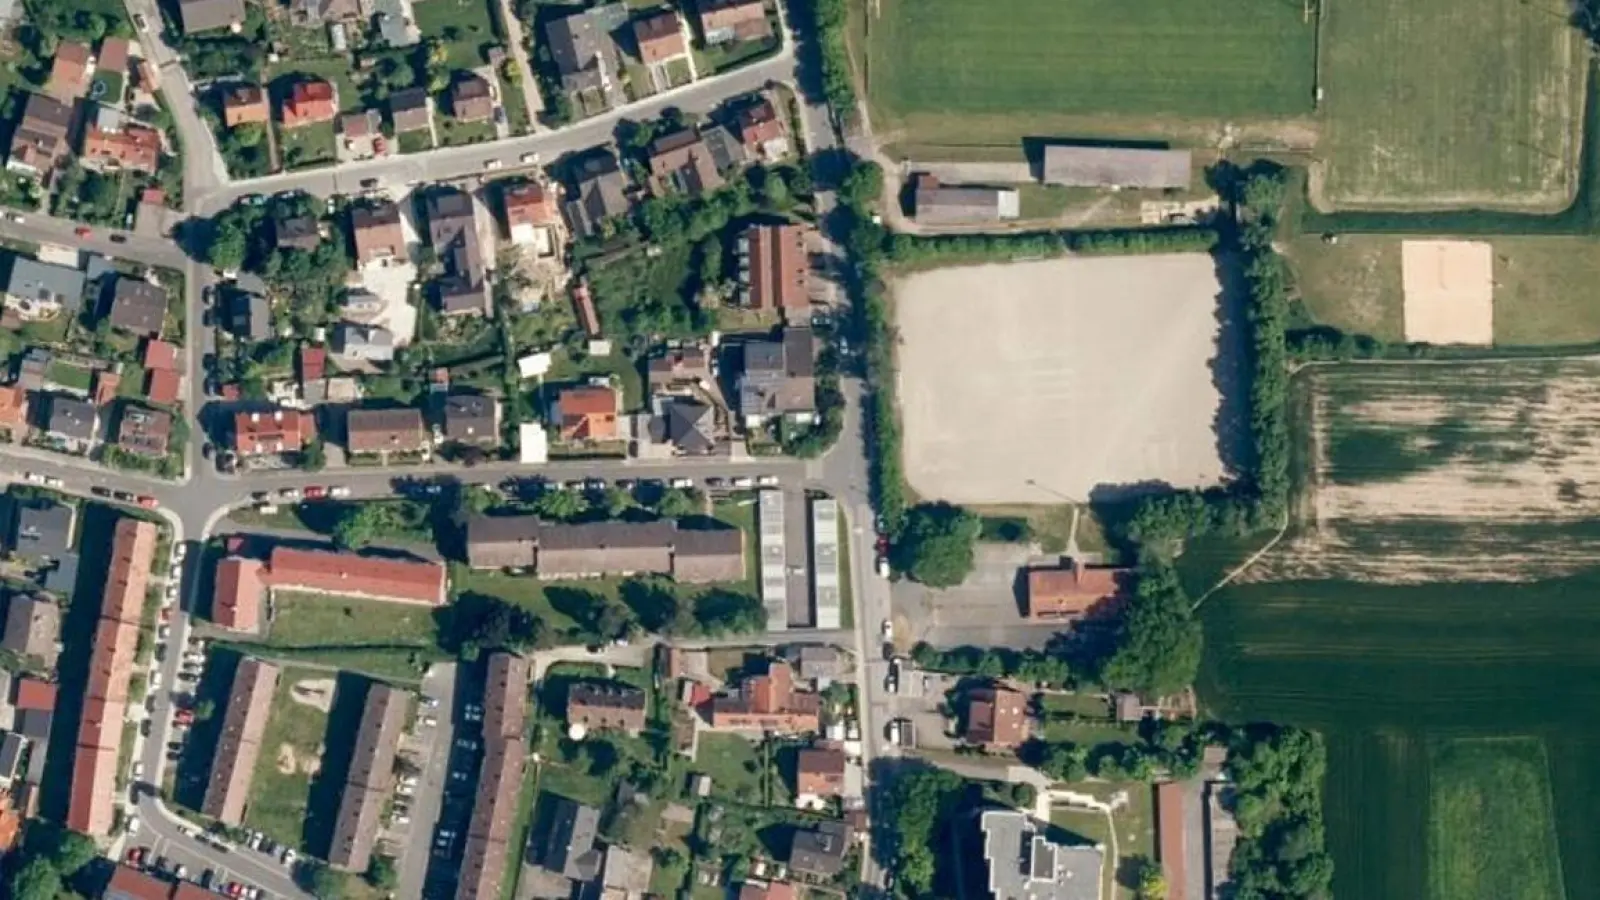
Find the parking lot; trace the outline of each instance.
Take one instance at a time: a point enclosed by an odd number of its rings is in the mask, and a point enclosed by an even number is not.
[[[960,585],[937,591],[903,578],[891,587],[902,649],[923,641],[939,646],[973,645],[1039,649],[1061,628],[1060,624],[1031,622],[1022,615],[1021,589],[1022,569],[1030,563],[1030,552],[1026,545],[982,543],[976,544],[974,572]]]

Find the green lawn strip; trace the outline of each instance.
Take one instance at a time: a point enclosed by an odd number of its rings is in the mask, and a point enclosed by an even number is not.
[[[396,138],[396,145],[401,154],[424,152],[434,149],[430,133],[426,130],[416,130],[399,133]]]
[[[765,805],[766,765],[763,752],[757,743],[735,734],[704,732],[700,736],[698,749],[690,770],[712,777],[711,796],[754,805]]]
[[[643,380],[638,366],[633,359],[617,351],[607,356],[586,356],[581,361],[575,360],[569,352],[563,351],[553,354],[551,369],[546,376],[548,382],[575,381],[595,377],[608,376],[614,378],[622,390],[625,409],[639,409],[644,403],[644,391]]]
[[[445,43],[448,50],[448,65],[454,69],[472,69],[484,64],[483,47],[501,43],[496,36],[488,3],[493,0],[427,0],[414,7],[416,25],[424,40],[437,39]]]
[[[53,360],[46,370],[46,379],[64,387],[86,392],[90,389],[93,378],[93,373],[91,369],[58,360]]]
[[[1566,897],[1557,850],[1548,767],[1544,747],[1536,738],[1454,739],[1438,743],[1433,750],[1428,843],[1430,896],[1437,900],[1465,897],[1504,897],[1513,900],[1562,900]]]
[[[855,616],[853,590],[853,573],[851,562],[850,526],[841,504],[841,514],[838,519],[839,572],[841,611],[841,627],[846,630],[852,630],[855,626]],[[867,527],[863,522],[862,527]]]
[[[293,686],[304,678],[334,678],[333,674],[286,667],[281,673],[261,743],[244,819],[245,826],[262,831],[280,843],[305,850],[304,831],[313,774],[319,764],[330,717],[325,713],[293,699]],[[291,753],[294,758],[292,772],[286,771]]]
[[[513,134],[524,134],[528,132],[530,124],[523,85],[510,83],[503,75],[497,73],[504,108],[509,126]]]
[[[274,617],[268,639],[270,644],[294,647],[327,644],[413,645],[430,648],[436,644],[437,634],[432,609],[401,604],[314,594],[278,591],[274,593]]]
[[[337,154],[335,125],[332,121],[310,124],[291,129],[279,128],[278,135],[281,161],[286,169],[303,168],[334,163]]]
[[[462,121],[446,115],[436,117],[436,124],[441,146],[459,146],[493,141],[497,135],[493,121]],[[427,0],[427,2],[440,2],[440,0]]]

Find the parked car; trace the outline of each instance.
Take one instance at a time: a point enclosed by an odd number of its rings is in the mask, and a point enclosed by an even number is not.
[[[137,497],[137,504],[145,508],[156,508],[158,504],[157,500],[153,497],[148,495],[141,495]]]
[[[109,240],[114,243],[121,244],[125,244],[128,240],[126,234],[114,233],[109,236]]]
[[[310,500],[324,498],[327,494],[326,488],[320,486],[307,486],[304,490],[303,494],[305,499]]]
[[[536,164],[540,162],[540,154],[536,152],[523,153],[519,160],[524,164]]]
[[[749,488],[754,486],[754,480],[747,476],[733,478],[732,483],[735,488]]]
[[[88,238],[93,234],[92,230],[86,226],[80,226],[75,229],[74,234],[80,238]]]
[[[287,500],[299,500],[301,497],[301,492],[295,488],[284,488],[279,490],[278,494],[279,498]]]
[[[347,498],[351,496],[351,488],[344,486],[333,486],[328,489],[328,496],[335,498]]]
[[[778,485],[779,481],[776,476],[768,475],[762,475],[757,478],[757,485],[765,487],[773,487]]]
[[[675,478],[670,481],[670,486],[675,489],[691,489],[694,485],[694,480],[689,478]]]

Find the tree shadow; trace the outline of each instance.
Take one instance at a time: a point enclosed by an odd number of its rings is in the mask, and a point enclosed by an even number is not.
[[[1213,255],[1219,286],[1215,314],[1218,327],[1214,354],[1208,364],[1219,401],[1212,421],[1217,453],[1229,478],[1240,478],[1253,471],[1256,463],[1252,429],[1249,392],[1255,360],[1255,353],[1249,319],[1249,287],[1241,267],[1242,259],[1238,254],[1219,251]]]

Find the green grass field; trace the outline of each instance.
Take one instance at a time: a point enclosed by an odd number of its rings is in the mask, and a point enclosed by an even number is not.
[[[1314,22],[1304,22],[1300,0],[1200,0],[1176,4],[1161,0],[998,0],[989,4],[954,0],[880,0],[878,16],[866,13],[867,74],[875,128],[891,140],[915,142],[925,137],[954,144],[1004,144],[1028,136],[1047,136],[1067,127],[1061,116],[1206,119],[1291,117],[1311,113],[1313,95]],[[964,127],[959,138],[943,141],[953,123]]]
[[[1436,900],[1452,900],[1463,897],[1499,897],[1508,900],[1563,900],[1562,882],[1544,748],[1536,739],[1449,740],[1433,750],[1428,842],[1431,896]]]
[[[317,709],[295,701],[292,696],[293,685],[305,678],[331,677],[331,674],[302,669],[284,668],[281,673],[256,764],[244,821],[246,826],[263,831],[277,841],[305,849],[304,826],[310,798],[312,776],[320,762],[329,716]],[[292,772],[286,771],[292,758],[294,764]]]
[[[484,63],[483,47],[500,43],[494,32],[489,3],[493,0],[427,0],[415,6],[416,23],[424,41],[434,37],[444,42],[448,49],[448,66],[457,69],[474,68]]]
[[[1579,32],[1568,24],[1565,8],[1523,3],[1417,0],[1399,5],[1383,0],[1342,0],[1324,6],[1322,70],[1327,128],[1320,156],[1327,161],[1322,197],[1332,207],[1425,208],[1471,207],[1555,211],[1566,206],[1575,187],[1587,57]]]

